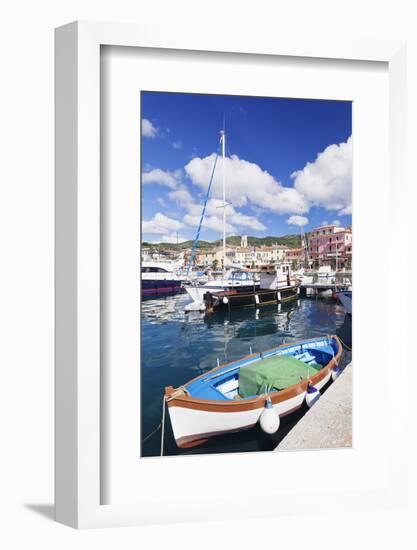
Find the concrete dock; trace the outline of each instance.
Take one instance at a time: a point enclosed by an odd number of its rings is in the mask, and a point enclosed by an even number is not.
[[[286,450],[303,450],[325,448],[339,448],[352,446],[352,363],[350,363],[319,399],[317,403],[307,412],[276,448],[274,452]]]

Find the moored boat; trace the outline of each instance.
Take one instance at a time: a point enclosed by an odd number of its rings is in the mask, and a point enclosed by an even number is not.
[[[279,418],[291,413],[300,408],[305,401],[309,404],[319,396],[319,390],[338,374],[342,350],[341,342],[337,336],[328,336],[282,345],[262,353],[249,355],[237,361],[217,367],[177,388],[170,386],[165,389],[165,398],[176,443],[180,448],[192,447],[204,443],[212,436],[249,429],[260,422],[262,428],[267,415],[275,417],[273,424],[279,425]]]
[[[291,279],[290,270],[290,266],[285,263],[268,266],[264,271],[259,272],[259,282],[257,286],[254,285],[239,289],[231,288],[220,291],[214,291],[206,292],[203,297],[205,309],[209,312],[224,308],[243,307],[257,307],[265,305],[281,303],[296,299],[300,292],[298,283]]]
[[[182,291],[182,283],[183,279],[179,272],[180,264],[177,264],[164,261],[143,261],[141,268],[141,288],[142,298],[174,294],[178,293]]]
[[[347,290],[347,291],[338,292],[337,291],[336,296],[340,301],[344,307],[346,312],[350,314],[352,314],[352,291]]]
[[[254,288],[259,288],[259,281],[254,280],[253,274],[240,271],[234,270],[227,273],[225,277],[217,279],[212,278],[203,284],[183,284],[186,291],[192,299],[194,304],[200,304],[200,309],[204,309],[205,297],[206,293],[215,293],[227,290],[232,290],[236,293],[245,292],[249,291]]]

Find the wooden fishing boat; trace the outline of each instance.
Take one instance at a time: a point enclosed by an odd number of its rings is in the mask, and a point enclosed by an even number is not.
[[[266,266],[264,271],[259,272],[259,287],[249,287],[238,291],[233,288],[206,292],[203,298],[206,311],[211,312],[221,309],[228,309],[238,307],[259,307],[264,305],[284,303],[298,298],[300,291],[299,284],[291,278],[289,263],[281,262],[283,263]]]
[[[300,290],[297,285],[280,287],[278,290],[261,288],[253,290],[253,289],[238,292],[234,289],[217,292],[207,292],[204,296],[204,303],[207,312],[211,312],[220,309],[226,309],[232,307],[259,307],[265,305],[284,303],[298,298]]]
[[[319,390],[340,373],[339,365],[342,353],[342,346],[338,336],[332,335],[283,345],[259,354],[252,354],[232,363],[221,365],[177,388],[170,386],[165,388],[165,401],[167,405],[176,444],[181,448],[192,447],[204,443],[212,436],[249,429],[259,422],[264,431],[272,434],[279,426],[279,418],[291,413],[300,408],[305,400],[309,406],[320,396]]]

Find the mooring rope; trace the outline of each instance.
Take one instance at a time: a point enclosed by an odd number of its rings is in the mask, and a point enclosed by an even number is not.
[[[149,438],[153,435],[161,428],[162,422],[160,422],[160,424],[151,432],[144,438],[142,439],[142,443],[146,442]]]
[[[160,456],[163,456],[164,444],[164,439],[165,419],[165,414],[166,406],[165,395],[163,398],[163,407],[161,424],[162,424],[161,443],[161,449]]]
[[[352,348],[347,345],[338,334],[338,337],[342,344],[348,351],[352,351]]]
[[[163,427],[165,419],[165,395],[163,398],[163,408],[161,421],[157,427],[145,437],[142,439],[142,443],[144,443],[162,427]],[[163,432],[162,435],[163,437]]]

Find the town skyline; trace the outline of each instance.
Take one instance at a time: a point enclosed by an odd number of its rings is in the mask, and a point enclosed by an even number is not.
[[[280,235],[271,235],[260,236],[243,233],[228,235],[225,237],[229,247],[231,240],[241,239],[242,237],[246,237],[246,239],[251,240],[264,241],[276,239],[276,241],[290,238],[297,239],[300,245],[303,238],[307,238],[309,234],[313,233],[315,231],[324,227],[339,227],[342,229],[352,229],[352,224],[347,225],[346,227],[341,227],[340,225],[326,224],[307,230],[297,231]],[[142,244],[155,245],[185,245],[190,242],[194,242],[194,238],[187,239],[189,240],[179,242],[169,241],[147,241],[146,239],[142,239]],[[212,245],[218,242],[220,246],[222,242],[222,237],[221,236],[211,239],[199,239],[199,243],[208,243]]]
[[[261,239],[244,235],[231,237],[233,243],[228,242],[226,246],[226,256],[233,264],[248,268],[261,268],[271,264],[278,264],[284,262],[289,262],[294,270],[303,267],[318,267],[323,264],[335,268],[351,268],[353,248],[351,227],[342,227],[331,224],[327,224],[316,228],[302,235],[293,235],[279,238],[271,236]],[[223,248],[221,240],[212,241],[213,246],[207,246],[208,243],[203,241],[192,254],[191,240],[177,245],[169,244],[163,249],[162,254],[177,257],[179,252],[189,260],[191,256],[194,265],[204,267],[223,265]],[[142,257],[152,257],[152,252],[159,257],[161,253],[157,244],[147,243],[142,248]],[[296,237],[296,242],[287,241],[289,237]],[[269,244],[264,243],[264,239],[269,239]],[[252,238],[259,242],[248,241]]]

